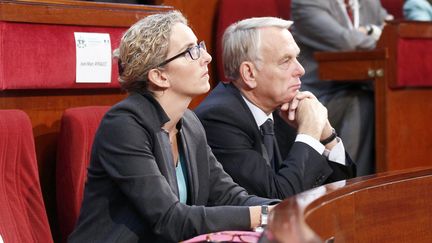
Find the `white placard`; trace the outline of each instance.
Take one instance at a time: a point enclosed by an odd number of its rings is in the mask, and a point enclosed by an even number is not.
[[[76,47],[76,83],[107,83],[111,82],[111,74],[112,62],[110,36],[106,33],[92,33],[74,32]]]

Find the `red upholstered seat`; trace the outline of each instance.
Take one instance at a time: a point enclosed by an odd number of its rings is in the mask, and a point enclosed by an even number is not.
[[[38,172],[32,126],[28,116],[23,111],[15,110],[0,110],[0,233],[1,237],[5,243],[39,243],[41,242],[48,243],[53,241],[42,196]]]
[[[217,17],[216,44],[216,51],[217,79],[222,81],[226,80],[223,70],[222,57],[222,39],[225,29],[231,24],[235,22],[246,18],[270,16],[283,18],[288,20],[290,16],[290,8],[291,0],[220,0]]]
[[[117,63],[114,59],[112,63],[111,83],[76,83],[76,52],[74,32],[109,33],[110,37],[112,49],[116,48],[123,32],[127,28],[113,27],[102,27],[63,25],[21,23],[0,21],[0,90],[39,89],[66,89],[103,88],[119,88],[117,67]]]
[[[62,118],[58,146],[56,172],[56,181],[58,222],[62,236],[62,242],[66,242],[67,236],[72,232],[78,218],[82,200],[85,181],[87,174],[87,169],[90,158],[92,145],[95,133],[103,116],[110,107],[108,106],[90,106],[88,107],[80,107],[67,109],[64,113]]]

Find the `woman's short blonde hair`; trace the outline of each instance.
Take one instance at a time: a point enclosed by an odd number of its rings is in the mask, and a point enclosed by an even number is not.
[[[172,11],[164,13],[150,15],[142,19],[130,27],[124,34],[120,42],[119,48],[114,51],[114,57],[118,58],[119,74],[119,81],[123,89],[129,92],[134,91],[148,91],[148,74],[151,69],[155,68],[166,59],[168,51],[169,43],[172,27],[177,23],[182,23],[187,25],[187,19],[178,11]]]

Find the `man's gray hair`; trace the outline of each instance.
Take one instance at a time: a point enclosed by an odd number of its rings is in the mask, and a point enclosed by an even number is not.
[[[230,25],[224,33],[222,43],[223,51],[222,56],[225,75],[230,81],[239,79],[239,68],[242,62],[247,61],[253,62],[260,59],[260,44],[261,40],[259,30],[260,28],[269,27],[274,27],[288,29],[294,22],[274,17],[257,17],[245,19]]]

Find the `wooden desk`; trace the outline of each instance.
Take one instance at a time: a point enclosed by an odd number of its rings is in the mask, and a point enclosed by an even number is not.
[[[355,82],[360,82],[371,79],[375,81],[375,94],[376,166],[377,172],[389,171],[422,166],[432,165],[432,130],[429,120],[432,115],[432,88],[418,87],[393,87],[398,77],[398,69],[411,67],[398,67],[398,58],[404,58],[398,55],[398,39],[432,38],[432,23],[400,22],[395,21],[387,24],[384,30],[376,50],[353,52],[322,52],[315,55],[319,65],[319,75],[321,80],[351,80]]]
[[[277,206],[270,215],[269,232],[281,242],[320,242],[331,239],[335,242],[432,242],[432,196],[432,167],[411,169],[402,171],[383,173],[376,175],[332,183],[310,190],[285,200]]]

